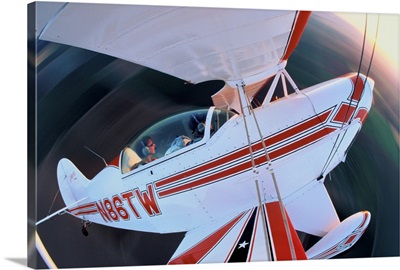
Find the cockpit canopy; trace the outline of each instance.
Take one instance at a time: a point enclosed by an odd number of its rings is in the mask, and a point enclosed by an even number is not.
[[[221,127],[228,120],[236,114],[229,111],[216,109],[212,107],[208,109],[201,109],[189,111],[177,114],[160,121],[156,123],[134,137],[122,152],[120,159],[122,173],[127,173],[143,164],[143,159],[147,153],[145,147],[147,146],[144,138],[151,138],[156,147],[155,157],[158,159],[165,158],[169,155],[189,145],[205,142],[213,136]]]

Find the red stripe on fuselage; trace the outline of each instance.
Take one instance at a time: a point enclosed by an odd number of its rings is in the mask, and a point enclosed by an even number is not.
[[[368,115],[368,110],[364,108],[361,108],[357,113],[356,118],[355,116],[356,120],[358,117],[362,123],[364,123],[366,119],[366,118]]]
[[[250,168],[251,168],[252,164],[250,160],[246,162],[238,165],[209,176],[200,179],[195,181],[192,181],[188,183],[178,186],[165,190],[158,192],[159,196],[162,197],[172,195],[172,194],[181,192],[186,190],[210,183],[227,177],[227,176],[235,174],[246,170]]]
[[[236,152],[195,168],[176,175],[172,177],[161,180],[154,184],[156,188],[159,188],[180,181],[184,178],[192,176],[206,171],[228,163],[248,155],[251,153],[247,147]],[[333,110],[328,110],[320,115],[313,117],[306,121],[283,131],[272,136],[266,139],[265,143],[268,147],[278,143],[295,136],[320,124],[325,122],[328,118],[332,111]],[[263,146],[261,142],[252,145],[252,151],[254,152],[260,150]]]
[[[342,103],[338,111],[333,120],[333,121],[341,123],[347,123],[353,114],[355,110],[355,106],[349,106],[349,104],[346,104]]]
[[[305,146],[310,144],[330,133],[336,130],[337,129],[327,127],[325,128],[320,130],[305,137],[300,140],[296,141],[281,148],[271,152],[270,155],[270,159],[274,159],[285,155],[289,153],[304,147]]]
[[[84,209],[86,208],[95,207],[95,204],[93,203],[89,203],[89,204],[78,206],[74,208],[70,209],[69,208],[69,212],[71,212]]]
[[[74,216],[85,215],[94,214],[98,213],[98,210],[89,210],[85,211],[81,211],[74,213],[70,213],[73,214]]]
[[[364,86],[364,82],[362,78],[356,74],[350,74],[345,77],[347,77],[352,81],[353,85],[353,91],[349,98],[349,100],[353,100],[358,101],[360,100],[363,92]]]
[[[160,197],[168,196],[177,193],[208,184],[245,171],[252,168],[252,161],[247,161],[237,165],[209,176],[193,181],[174,187],[157,192]],[[331,132],[335,131],[335,129],[326,127],[326,128],[320,130],[303,138],[302,139],[287,145],[286,146],[271,152],[269,155],[271,159],[277,158],[299,149],[316,141],[323,137]],[[267,157],[264,155],[254,159],[256,167],[257,166],[267,162]]]
[[[332,111],[333,110],[329,110],[319,115],[314,117],[307,121],[293,127],[289,128],[289,129],[277,134],[270,137],[265,141],[266,145],[269,146],[279,143],[285,140],[295,136],[320,124],[325,122],[328,118]],[[256,145],[263,145],[260,143]]]
[[[72,215],[77,216],[85,215],[94,214],[98,213],[98,211],[95,207],[95,205],[94,203],[90,203],[88,204],[87,204],[75,207],[71,209],[69,209],[69,211]]]
[[[192,176],[196,174],[201,173],[210,169],[214,168],[232,161],[238,159],[242,157],[250,154],[250,152],[248,148],[246,148],[229,155],[228,155],[216,160],[198,167],[184,172],[169,178],[159,181],[155,184],[156,188],[159,188],[167,185],[181,180],[186,177]]]

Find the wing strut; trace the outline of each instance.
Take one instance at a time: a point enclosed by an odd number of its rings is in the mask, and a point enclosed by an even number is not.
[[[249,100],[245,92],[245,85],[243,81],[236,85],[240,97],[239,99],[244,121],[249,147],[252,164],[253,172],[258,175],[257,167],[256,169],[255,164],[251,142],[246,118],[251,115],[252,115],[258,131],[267,160],[267,167],[272,177],[274,185],[275,190],[277,194],[278,199],[281,213],[284,224],[285,229],[288,239],[291,255],[292,260],[296,260],[296,255],[292,238],[288,222],[282,200],[275,174],[272,167],[271,161],[260,129],[256,117]],[[261,199],[261,195],[258,186],[257,182],[257,190],[260,201]],[[267,250],[269,250],[268,245],[267,243]],[[270,241],[265,241],[268,243]],[[279,77],[279,75],[276,76]],[[263,225],[266,226],[266,224]]]
[[[262,216],[262,221],[263,225],[264,235],[267,237],[269,237],[268,227],[267,223],[267,219],[265,211],[260,211]],[[258,179],[255,181],[256,186],[260,209],[263,209],[263,204],[260,190],[259,186]],[[266,241],[266,245],[268,256],[268,258],[273,258],[270,244],[270,240],[269,242],[267,238]]]
[[[262,104],[262,106],[265,106],[271,102],[274,93],[280,77],[280,79],[281,79],[285,96],[288,96],[288,92],[286,84],[286,80],[288,80],[288,81],[293,88],[296,93],[299,94],[301,93],[298,87],[293,80],[287,71],[283,68],[278,71],[275,75],[274,79],[266,95]]]

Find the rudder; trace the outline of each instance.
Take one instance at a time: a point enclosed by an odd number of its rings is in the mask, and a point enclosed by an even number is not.
[[[85,177],[70,160],[64,158],[59,161],[57,169],[57,176],[59,188],[64,202],[67,206],[71,205],[87,197],[87,188],[90,184],[90,180]]]

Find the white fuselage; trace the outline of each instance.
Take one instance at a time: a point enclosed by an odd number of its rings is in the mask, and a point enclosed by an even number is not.
[[[321,180],[344,159],[348,149],[358,132],[371,106],[373,82],[369,81],[364,85],[364,77],[360,76],[356,91],[353,95],[356,73],[308,88],[257,108],[246,117],[242,114],[233,116],[212,136],[122,175],[120,169],[114,166],[107,167],[92,180],[88,197],[79,208],[80,212],[72,210],[71,213],[79,217],[93,222],[124,229],[162,233],[187,231],[201,225],[232,216],[257,205],[278,200],[278,194],[271,175],[275,175],[280,195],[284,203],[288,203],[304,187],[312,181]],[[250,151],[249,141],[252,147]]]

